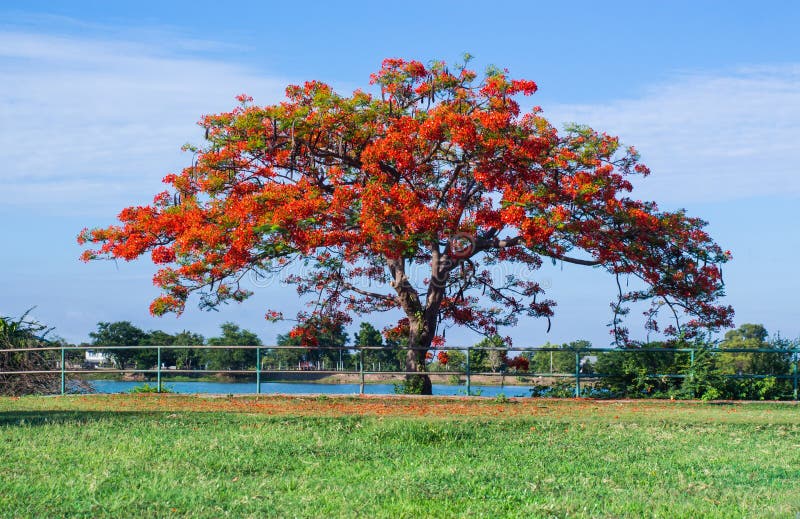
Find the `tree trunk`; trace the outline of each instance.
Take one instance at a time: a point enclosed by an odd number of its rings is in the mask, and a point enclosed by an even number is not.
[[[422,304],[417,291],[411,284],[405,274],[405,259],[387,258],[387,263],[393,280],[392,285],[397,293],[397,298],[409,321],[409,333],[408,348],[405,361],[405,371],[409,373],[405,376],[404,393],[432,395],[432,387],[430,378],[426,373],[426,354],[430,348],[436,328],[438,313],[444,293],[443,285],[434,285],[432,282],[427,295],[426,305]],[[440,274],[438,244],[434,243],[431,248],[434,252],[431,262],[434,278]]]
[[[405,368],[406,372],[417,372],[421,374],[412,374],[405,375],[405,393],[412,394],[432,395],[432,386],[430,378],[426,373],[426,357],[432,338],[429,327],[423,322],[411,320],[409,332],[409,348],[406,353]]]
[[[429,375],[425,374],[426,369],[425,356],[428,350],[415,350],[409,349],[406,354],[405,369],[408,372],[419,372],[419,375],[409,374],[405,375],[405,392],[415,394],[432,395],[432,384]]]

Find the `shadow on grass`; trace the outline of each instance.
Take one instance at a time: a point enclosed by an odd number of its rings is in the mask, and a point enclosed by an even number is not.
[[[71,423],[92,423],[104,421],[128,421],[141,418],[149,418],[158,417],[168,413],[162,412],[140,411],[0,411],[0,427],[29,426],[38,426]]]

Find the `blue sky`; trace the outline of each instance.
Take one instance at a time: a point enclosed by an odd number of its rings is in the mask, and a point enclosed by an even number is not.
[[[0,227],[4,243],[0,257],[0,315],[17,315],[35,305],[34,315],[71,341],[85,340],[98,321],[129,320],[146,329],[195,330],[210,337],[226,319],[256,331],[268,343],[288,327],[263,321],[264,306],[277,299],[290,312],[299,305],[292,289],[276,283],[260,288],[250,301],[209,314],[190,306],[182,317],[151,318],[146,308],[156,293],[150,281],[154,269],[146,262],[81,264],[75,237],[80,228],[110,224],[121,207],[149,201],[166,173],[180,169],[190,159],[178,150],[183,143],[201,140],[195,123],[202,114],[231,109],[236,93],[247,92],[262,104],[279,100],[287,83],[320,78],[344,92],[363,86],[384,57],[457,60],[466,51],[476,56],[476,69],[493,63],[540,84],[534,100],[556,124],[575,120],[615,134],[639,149],[654,174],[637,186],[638,196],[657,200],[665,209],[683,207],[709,221],[712,234],[735,258],[725,269],[729,304],[736,308],[736,323],[757,322],[787,337],[800,337],[800,282],[793,266],[800,250],[796,218],[800,189],[797,155],[800,132],[800,4],[788,2],[592,2],[463,2],[345,3],[239,2],[228,8],[216,2],[47,2],[33,0],[0,4]],[[507,332],[520,346],[587,338],[599,346],[608,344],[609,301],[614,297],[614,281],[602,272],[560,265],[534,273],[559,303],[550,334],[541,321],[527,321]],[[465,344],[477,340],[470,332],[449,330],[447,342]]]

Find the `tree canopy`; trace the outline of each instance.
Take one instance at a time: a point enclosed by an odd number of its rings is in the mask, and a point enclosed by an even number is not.
[[[134,325],[129,321],[119,321],[115,322],[98,322],[96,331],[90,332],[91,344],[95,346],[130,346],[149,345],[150,341],[147,333]],[[146,350],[136,350],[116,349],[109,352],[118,368],[123,368],[130,362],[134,362],[143,369],[148,369],[155,364],[154,352]]]
[[[186,147],[195,154],[191,166],[163,178],[169,189],[156,195],[152,205],[125,208],[119,215],[120,224],[81,232],[79,242],[97,244],[82,257],[133,259],[148,254],[160,268],[153,281],[164,291],[151,305],[151,313],[182,312],[191,293],[199,293],[201,306],[214,307],[228,300],[242,301],[251,294],[242,282],[246,274],[272,275],[297,262],[304,267],[284,277],[303,295],[313,295],[310,309],[299,314],[298,322],[349,323],[354,315],[397,310],[403,316],[398,325],[408,337],[407,371],[424,371],[425,352],[447,326],[465,326],[491,337],[523,316],[551,319],[556,305],[530,277],[493,274],[492,265],[513,262],[535,271],[547,259],[607,269],[612,275],[639,279],[628,291],[623,282],[613,303],[613,331],[619,342],[629,340],[622,319],[630,302],[653,301],[645,319],[648,330],[687,336],[699,329],[729,326],[733,309],[716,303],[723,292],[720,265],[730,258],[704,231],[705,222],[681,212],[660,211],[655,203],[630,198],[631,178],[649,174],[634,148],[622,146],[617,138],[576,124],[559,133],[542,115],[539,106],[523,113],[518,98],[537,91],[534,81],[512,78],[506,70],[491,68],[482,76],[461,65],[388,59],[371,78],[372,93],[360,89],[345,97],[318,80],[288,87],[284,102],[258,107],[244,94],[233,111],[202,117],[206,144]],[[657,320],[661,309],[667,309],[672,324],[666,327]],[[315,341],[302,326],[295,332],[311,345]],[[267,311],[268,319],[283,318],[279,308]]]
[[[232,369],[236,370],[251,369],[255,364],[257,355],[255,349],[237,349],[233,350],[223,349],[209,349],[204,353],[203,357],[209,369]],[[233,323],[227,322],[221,325],[222,336],[209,338],[207,344],[213,346],[260,346],[262,343],[258,335]]]

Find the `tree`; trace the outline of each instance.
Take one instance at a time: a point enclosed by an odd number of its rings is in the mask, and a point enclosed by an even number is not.
[[[146,345],[148,334],[128,321],[119,321],[117,322],[99,322],[96,331],[89,333],[93,346],[131,346]],[[114,349],[108,351],[118,369],[123,369],[131,362],[135,362],[137,366],[150,357],[152,352],[141,350]],[[155,361],[149,365],[141,369],[149,369],[154,365]]]
[[[493,335],[482,340],[473,346],[477,348],[470,351],[470,369],[474,372],[497,372],[503,368],[507,359],[507,353],[504,348],[506,344],[502,337],[497,335]]]
[[[447,356],[447,369],[450,371],[465,371],[466,367],[466,353],[462,350],[456,350],[446,350]],[[474,369],[471,365],[471,369],[475,370]]]
[[[285,276],[309,302],[310,309],[297,317],[300,324],[312,317],[349,324],[353,315],[397,311],[407,328],[406,369],[419,379],[410,385],[430,394],[430,381],[425,373],[425,356],[438,332],[460,324],[490,337],[522,316],[551,318],[555,306],[538,283],[518,277],[492,274],[490,267],[498,262],[515,263],[537,270],[545,259],[603,268],[615,276],[638,279],[627,292],[623,281],[614,303],[613,332],[620,343],[629,339],[622,320],[632,302],[653,301],[647,320],[648,330],[661,330],[658,313],[665,308],[674,322],[662,331],[685,337],[704,327],[714,329],[730,324],[732,309],[715,303],[723,293],[720,265],[730,258],[704,231],[705,222],[681,212],[661,212],[654,203],[631,199],[631,178],[649,174],[634,148],[623,148],[616,138],[576,124],[559,133],[541,114],[539,107],[523,113],[516,97],[535,93],[535,82],[511,78],[506,71],[490,67],[482,77],[462,65],[387,59],[371,80],[376,94],[360,90],[343,97],[318,80],[288,87],[284,103],[256,107],[248,96],[239,96],[240,106],[229,112],[202,117],[206,145],[186,148],[195,154],[191,166],[163,178],[170,189],[156,195],[152,205],[130,207],[119,213],[120,225],[81,231],[78,242],[97,244],[83,253],[83,259],[110,258],[135,259],[147,253],[161,268],[153,280],[164,292],[150,304],[151,313],[182,312],[190,295],[197,292],[202,308],[245,299],[251,294],[240,282],[249,273],[271,275],[296,262],[304,265],[302,273]],[[268,311],[269,320],[283,317],[276,309]]]
[[[169,346],[173,344],[174,340],[174,336],[161,330],[149,330],[139,344],[151,346]],[[158,352],[156,348],[148,349],[138,350],[133,358],[136,365],[137,369],[151,369],[158,364]],[[161,357],[161,363],[164,365],[174,365],[175,357],[174,350],[162,348]]]
[[[174,362],[178,369],[193,369],[199,364],[201,356],[197,349],[179,348],[174,350]],[[173,337],[173,346],[192,346],[203,345],[205,341],[203,336],[196,333],[184,330]]]
[[[383,346],[383,337],[379,330],[374,327],[370,322],[361,322],[358,332],[354,333],[354,344],[358,346],[373,346],[378,347]]]
[[[775,373],[784,375],[784,370],[788,369],[788,359],[782,359],[781,354],[767,353],[734,352],[719,354],[718,365],[725,374],[748,374],[752,373],[763,374]],[[768,332],[762,324],[742,324],[737,329],[728,331],[720,345],[724,349],[748,349],[771,348],[772,346],[768,341]]]
[[[277,336],[277,346],[310,346],[306,349],[284,349],[271,352],[272,359],[283,362],[286,366],[304,362],[315,364],[324,362],[329,366],[333,365],[340,360],[340,350],[330,348],[344,347],[349,339],[342,323],[318,319],[312,319],[295,328],[290,333]],[[343,353],[341,358],[345,358]]]
[[[585,349],[591,347],[591,342],[584,340],[578,340],[560,345],[545,344],[544,348],[560,348],[565,351],[538,351],[534,353],[531,359],[531,369],[538,373],[574,373],[576,360],[575,349]]]
[[[508,360],[507,364],[509,368],[510,368],[517,372],[525,372],[529,371],[530,367],[530,362],[528,358],[522,355],[518,355]]]
[[[256,363],[256,349],[209,349],[204,351],[203,357],[210,370],[238,370],[255,369]],[[260,338],[253,332],[243,329],[231,322],[221,324],[221,336],[208,339],[207,344],[211,346],[258,346],[262,344]]]
[[[402,358],[403,350],[389,340],[384,344],[382,333],[370,323],[366,322],[362,322],[358,332],[354,333],[354,345],[358,346],[381,347],[385,348],[378,350],[370,349],[364,350],[364,361],[365,365],[378,364],[383,371],[400,369],[402,365]]]
[[[654,377],[659,374],[690,374],[690,354],[686,352],[675,352],[675,345],[659,341],[650,343],[630,345],[615,351],[598,353],[596,362],[593,367],[596,373],[606,375],[599,380],[597,386],[609,390],[616,396],[652,396],[656,394],[675,394],[688,378]],[[694,344],[685,344],[681,346],[692,346],[698,348],[698,355],[704,354],[702,343],[698,342]]]
[[[60,391],[60,377],[58,373],[41,373],[58,368],[56,363],[60,361],[58,351],[18,351],[0,352],[0,372],[33,372],[22,375],[18,374],[4,375],[0,374],[0,396],[17,396],[29,394],[52,394]],[[63,339],[48,336],[53,329],[28,317],[31,309],[18,318],[0,317],[0,349],[9,350],[33,348],[48,346],[58,346],[64,343]],[[87,384],[70,377],[70,385],[73,390],[84,391],[90,389]]]
[[[767,375],[789,375],[794,356],[791,351],[771,352],[743,352],[721,352],[716,355],[715,362],[718,373],[729,376],[746,374]],[[758,379],[728,377],[725,381],[723,396],[745,399],[772,399],[791,393],[791,384],[789,380],[769,377]],[[737,329],[728,331],[719,347],[723,349],[734,349],[749,350],[772,348],[782,350],[790,350],[795,344],[779,337],[769,340],[766,328],[760,324],[742,324]]]

